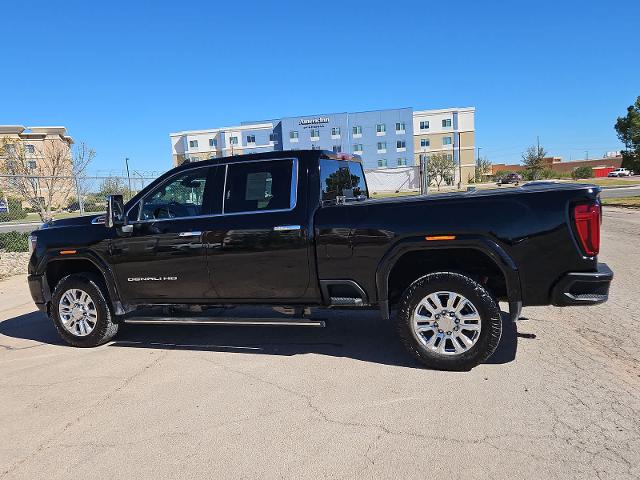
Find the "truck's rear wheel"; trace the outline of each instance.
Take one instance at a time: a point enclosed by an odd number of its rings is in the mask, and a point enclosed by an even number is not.
[[[61,279],[56,286],[52,297],[50,310],[52,319],[59,334],[69,344],[78,347],[94,347],[102,344],[114,337],[118,330],[118,324],[112,322],[112,313],[99,279],[94,275],[88,273],[70,275]]]
[[[467,370],[488,359],[498,346],[502,329],[500,310],[496,301],[484,287],[469,277],[456,273],[440,272],[426,275],[413,282],[403,294],[396,319],[397,330],[407,350],[427,367],[446,370]]]

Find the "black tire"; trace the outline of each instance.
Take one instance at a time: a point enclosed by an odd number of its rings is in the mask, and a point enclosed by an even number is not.
[[[112,339],[118,331],[118,324],[113,322],[113,316],[104,285],[99,277],[90,273],[80,273],[67,276],[61,279],[55,287],[52,297],[50,309],[50,315],[59,334],[68,344],[77,347],[94,347],[105,343]],[[60,314],[60,301],[63,295],[70,289],[78,289],[87,293],[93,302],[97,316],[93,330],[85,336],[77,336],[70,332],[63,324]]]
[[[423,364],[430,368],[442,370],[468,370],[488,359],[495,351],[499,343],[502,331],[502,324],[500,310],[497,302],[484,287],[472,279],[459,273],[439,272],[426,275],[413,282],[403,293],[395,321],[397,331],[406,349]],[[480,318],[480,333],[475,335],[475,344],[462,353],[447,355],[436,353],[419,341],[413,327],[413,315],[420,302],[426,297],[434,293],[444,291],[456,293],[463,296],[472,303]],[[453,343],[444,343],[451,346],[448,350],[453,351]]]

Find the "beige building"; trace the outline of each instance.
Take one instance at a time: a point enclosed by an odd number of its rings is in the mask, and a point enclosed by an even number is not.
[[[61,206],[75,189],[73,180],[53,181],[43,177],[66,177],[72,175],[71,147],[74,140],[68,135],[65,127],[59,126],[42,126],[26,127],[18,125],[0,125],[0,173],[20,176],[12,179],[4,177],[0,179],[0,185],[6,196],[21,196],[21,190],[27,189],[36,193],[40,198],[47,199],[51,197],[53,207]],[[27,175],[33,175],[32,179],[42,177],[37,180],[31,180],[27,187],[20,184]]]
[[[470,106],[465,108],[456,108],[413,111],[413,127],[414,161],[416,165],[420,165],[422,161],[428,161],[430,155],[442,153],[455,160],[457,166],[455,174],[455,183],[461,180],[461,184],[467,184],[475,175],[475,128],[474,124],[475,108]]]

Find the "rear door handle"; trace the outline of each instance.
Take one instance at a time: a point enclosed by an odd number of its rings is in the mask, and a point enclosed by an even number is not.
[[[279,226],[276,226],[272,229],[275,231],[284,231],[301,230],[301,226],[299,225],[283,225]]]
[[[181,232],[179,233],[179,237],[192,237],[201,236],[203,232],[199,231],[190,231],[188,232]]]

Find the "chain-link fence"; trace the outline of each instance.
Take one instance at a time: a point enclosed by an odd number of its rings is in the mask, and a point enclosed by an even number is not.
[[[28,260],[28,234],[37,229],[44,220],[68,218],[83,215],[94,215],[106,210],[106,196],[112,194],[121,194],[127,201],[159,176],[161,172],[135,172],[129,176],[109,174],[89,175],[80,177],[64,176],[0,175],[0,278],[10,275],[26,272],[26,267]]]

